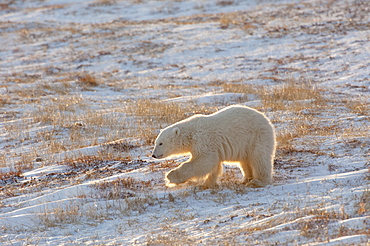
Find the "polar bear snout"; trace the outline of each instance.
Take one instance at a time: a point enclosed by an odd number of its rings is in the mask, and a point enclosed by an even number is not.
[[[152,157],[156,159],[160,159],[164,157],[164,154],[159,151],[157,147],[155,147],[152,153]]]
[[[164,148],[163,143],[156,140],[156,142],[154,148],[152,152],[152,157],[156,159],[160,159],[166,157],[164,152]]]
[[[152,157],[156,159],[160,159],[164,156],[162,155],[155,155],[153,152]]]

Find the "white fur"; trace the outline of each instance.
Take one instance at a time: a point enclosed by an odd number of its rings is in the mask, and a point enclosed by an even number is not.
[[[217,179],[222,173],[222,161],[239,162],[244,176],[243,183],[253,187],[260,187],[272,183],[273,163],[276,145],[274,128],[268,118],[263,114],[249,107],[235,105],[227,107],[211,115],[196,115],[167,127],[161,131],[155,142],[155,147],[153,151],[153,157],[158,158],[163,158],[173,155],[191,153],[191,158],[176,168],[167,173],[166,177],[168,184],[179,184],[194,178],[205,178],[205,186],[216,186]]]

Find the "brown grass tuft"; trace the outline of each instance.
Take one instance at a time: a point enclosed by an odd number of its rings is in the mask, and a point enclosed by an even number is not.
[[[370,105],[367,101],[366,98],[354,98],[356,99],[346,100],[343,101],[348,109],[349,109],[354,113],[360,115],[370,116]]]
[[[224,13],[219,19],[220,28],[225,29],[233,27],[237,27],[245,31],[249,34],[252,34],[253,29],[257,28],[256,27],[255,23],[249,22],[247,21],[248,17],[239,12],[233,12],[229,13]],[[233,1],[221,1],[224,5],[230,3],[230,5],[233,4]]]
[[[212,108],[205,106],[186,105],[180,104],[181,103],[169,102],[157,101],[154,99],[141,99],[133,104],[128,108],[128,112],[136,116],[141,118],[148,123],[155,122],[165,124],[171,124],[177,122],[195,114],[209,114],[213,112],[211,112]]]
[[[16,171],[12,170],[14,171],[2,172],[0,170],[0,180],[1,180],[5,181],[3,180],[13,179],[17,177],[23,177],[21,176],[22,172],[19,170],[14,170]]]
[[[265,108],[270,108],[274,110],[291,110],[296,111],[309,108],[314,108],[324,103],[325,101],[321,95],[320,91],[314,83],[306,78],[302,77],[298,79],[293,78],[289,78],[286,84],[276,87],[269,91],[265,89],[262,96],[263,102]]]
[[[366,214],[370,212],[370,190],[365,190],[360,199],[359,203],[357,205],[357,210],[358,214]]]
[[[84,87],[84,89],[88,89],[90,87],[95,87],[99,85],[100,83],[99,79],[92,75],[88,73],[83,73],[78,76],[78,83]]]
[[[258,88],[261,86],[256,86],[256,85],[237,83],[226,83],[222,84],[222,87],[225,92],[237,93],[250,94],[258,94],[259,92]]]
[[[349,218],[348,214],[347,214],[342,211],[338,212],[321,210],[317,209],[313,209],[312,211],[307,211],[308,215],[314,215],[308,220],[301,220],[298,224],[299,229],[300,227],[301,235],[310,238],[329,237],[329,224],[335,222],[339,220],[345,220]]]
[[[62,96],[50,98],[48,101],[38,106],[35,110],[30,113],[30,115],[36,122],[40,122],[47,123],[60,126],[64,125],[68,122],[74,122],[79,116],[72,114],[79,108],[84,106],[82,97],[78,96],[70,95],[72,96]]]
[[[136,191],[142,191],[151,187],[152,187],[152,185],[151,181],[144,181],[135,179],[131,177],[126,177],[128,178],[119,178],[115,180],[111,181],[100,182],[93,185],[91,186],[94,188],[107,195],[105,198],[110,199],[115,199],[122,198],[122,194],[125,194],[123,198],[127,197],[127,190]]]
[[[171,124],[172,123],[186,118],[186,112],[183,107],[178,104],[174,103],[165,103],[146,99],[142,99],[135,103],[134,107],[128,109],[137,116],[143,118],[143,120],[147,122],[151,122],[155,121],[160,122],[167,124]]]
[[[138,129],[134,129],[132,133],[129,133],[129,136],[139,137],[145,140],[146,144],[152,145],[158,132],[158,130],[164,128],[164,127],[179,121],[187,118],[195,114],[210,114],[213,108],[207,106],[183,105],[178,103],[170,102],[165,102],[148,99],[143,99],[131,104],[127,109],[128,113],[133,115],[133,116],[137,117],[137,123]]]

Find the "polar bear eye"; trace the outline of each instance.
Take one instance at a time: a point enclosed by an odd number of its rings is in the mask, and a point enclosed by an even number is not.
[[[164,143],[159,143],[159,146],[162,146],[163,144]]]

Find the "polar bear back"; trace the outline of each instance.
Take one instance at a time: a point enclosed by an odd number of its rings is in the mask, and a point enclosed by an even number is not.
[[[197,142],[194,146],[201,149],[195,149],[195,151],[212,151],[220,155],[220,159],[224,161],[239,161],[244,159],[249,155],[255,152],[259,148],[274,148],[275,142],[274,128],[267,117],[263,114],[251,108],[243,106],[231,106],[210,115],[196,115],[178,123],[179,128],[188,128],[183,131],[190,131],[193,139]]]

